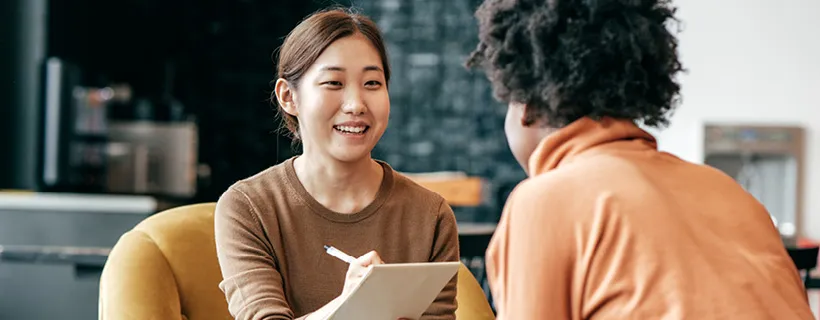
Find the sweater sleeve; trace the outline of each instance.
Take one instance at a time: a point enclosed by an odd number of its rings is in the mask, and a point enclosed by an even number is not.
[[[217,203],[215,213],[215,238],[218,259],[223,278],[219,286],[226,296],[231,315],[238,320],[294,319],[294,315],[289,306],[284,293],[282,277],[278,270],[278,264],[254,209],[246,195],[233,187],[221,196]]]
[[[458,233],[455,215],[451,207],[442,199],[439,209],[436,227],[436,234],[433,246],[432,255],[430,259],[431,262],[445,262],[460,261]],[[457,281],[458,277],[456,274],[444,288],[421,318],[425,320],[455,319],[455,313],[457,306],[456,296],[457,290]]]

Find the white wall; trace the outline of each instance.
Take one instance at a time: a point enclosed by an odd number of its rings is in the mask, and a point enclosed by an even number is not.
[[[820,21],[817,17],[820,12],[820,0],[788,0],[782,1],[760,0],[677,0],[678,16],[683,22],[679,48],[683,64],[690,71],[681,77],[683,102],[673,117],[671,126],[658,134],[660,148],[694,162],[702,163],[702,126],[704,121],[788,124],[804,126],[807,130],[802,231],[805,236],[820,240]]]

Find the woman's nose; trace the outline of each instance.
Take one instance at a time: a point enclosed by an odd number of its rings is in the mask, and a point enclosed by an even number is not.
[[[352,90],[345,96],[345,100],[342,107],[343,112],[356,115],[362,114],[366,112],[367,108],[362,96],[358,90]]]

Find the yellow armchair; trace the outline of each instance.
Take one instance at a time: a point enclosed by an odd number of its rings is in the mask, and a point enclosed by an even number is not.
[[[463,263],[458,273],[457,296],[458,307],[456,311],[456,319],[483,320],[490,320],[496,318],[481,286],[468,268]]]
[[[99,309],[99,319],[231,319],[225,297],[218,287],[221,277],[215,250],[213,224],[214,202],[180,207],[164,211],[148,218],[123,235],[113,249],[103,270],[100,282]],[[458,319],[482,320],[495,318],[478,282],[463,264],[458,275],[459,280],[457,297],[459,307],[456,313]]]
[[[216,256],[213,221],[214,202],[180,207],[164,211],[147,218],[121,237],[112,250],[103,270],[100,282],[99,309],[99,319],[231,319],[225,297],[218,287],[221,275]]]

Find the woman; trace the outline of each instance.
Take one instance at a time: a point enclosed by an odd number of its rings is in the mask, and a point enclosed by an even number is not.
[[[765,208],[730,177],[710,167],[694,164],[657,150],[655,138],[635,125],[664,126],[680,94],[675,77],[681,69],[676,50],[678,42],[667,26],[676,11],[664,0],[602,1],[570,0],[486,0],[477,11],[480,43],[467,64],[485,69],[498,99],[509,103],[504,127],[511,150],[529,176],[509,197],[500,223],[487,252],[488,275],[500,319],[812,319],[803,285]]]
[[[457,230],[454,214],[442,197],[421,187],[393,170],[388,164],[371,158],[370,153],[386,129],[390,108],[387,86],[390,78],[390,70],[381,33],[372,21],[361,15],[342,10],[328,10],[309,16],[289,34],[279,52],[278,73],[273,100],[278,103],[280,113],[292,135],[302,143],[303,153],[231,186],[218,201],[215,218],[217,252],[224,280],[219,284],[227,298],[231,314],[237,319],[324,319],[357,283],[368,265],[389,262],[459,261]],[[425,313],[423,319],[454,319],[456,283],[455,276]],[[349,265],[324,251],[324,245],[330,245],[348,254],[361,257]]]

